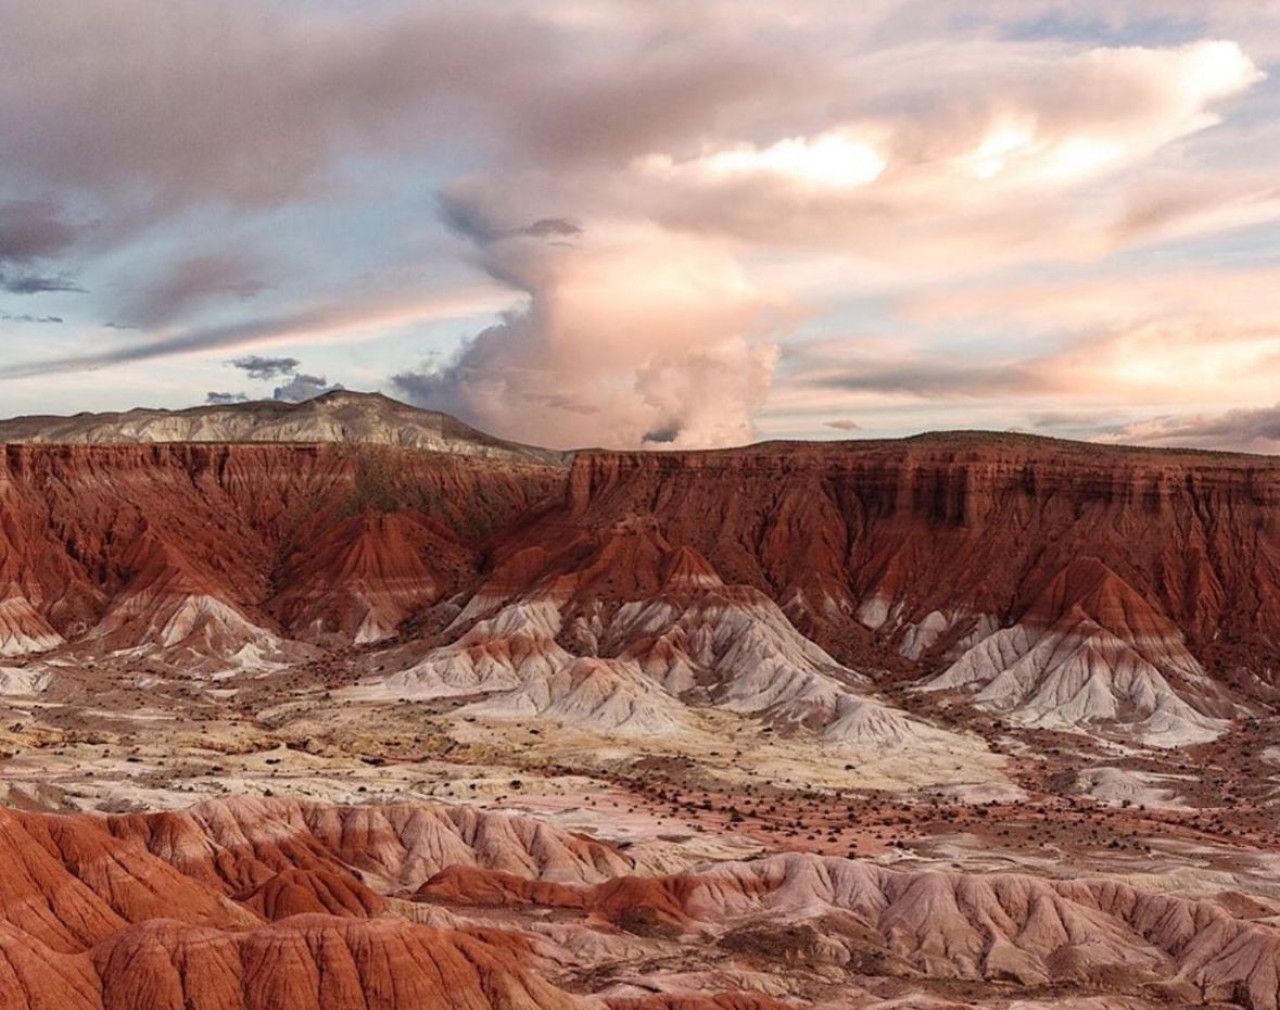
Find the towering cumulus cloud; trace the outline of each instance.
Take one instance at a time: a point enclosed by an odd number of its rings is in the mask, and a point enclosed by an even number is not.
[[[448,206],[451,222],[476,245],[481,264],[490,275],[527,293],[527,303],[466,343],[452,360],[436,370],[399,374],[394,381],[399,392],[419,404],[458,413],[500,433],[561,447],[596,443],[629,446],[658,442],[693,447],[748,441],[753,435],[752,418],[768,391],[778,350],[763,337],[773,303],[750,282],[727,246],[644,223],[602,220],[585,227],[561,218],[545,218],[513,228],[495,226],[474,208],[458,203]]]
[[[49,410],[47,375],[110,370],[93,407],[128,407],[134,398],[176,406],[225,385],[225,359],[306,361],[306,371],[244,372],[245,394],[304,399],[337,384],[386,390],[514,438],[564,445],[726,445],[764,436],[836,437],[850,418],[870,437],[957,426],[1032,427],[1088,437],[1131,423],[1270,406],[1280,342],[1271,258],[1280,226],[1274,72],[1280,57],[1280,7],[1273,3],[1118,0],[1102,12],[1059,0],[801,0],[634,0],[368,1],[0,0],[0,402],[17,413]]]

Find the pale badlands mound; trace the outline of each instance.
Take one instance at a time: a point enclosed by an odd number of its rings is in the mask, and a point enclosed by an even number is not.
[[[0,812],[0,1007],[52,1010],[188,1010],[466,1007],[544,1010],[592,1007],[773,1010],[782,1005],[874,1006],[879,979],[912,1005],[997,1002],[1049,993],[1078,1000],[1100,992],[1145,1003],[1229,1002],[1253,1010],[1277,1007],[1280,931],[1270,924],[1238,918],[1222,903],[1149,893],[1117,883],[1049,880],[1023,875],[907,872],[859,861],[796,854],[706,866],[674,877],[637,877],[625,856],[602,844],[523,818],[453,807],[331,808],[264,800],[209,803],[175,813],[110,817]]]
[[[571,543],[558,558],[539,553],[534,562],[550,570],[533,580],[522,570],[531,560],[521,553],[499,568],[443,633],[445,640],[408,668],[367,679],[355,696],[429,699],[483,696],[460,710],[464,714],[511,719],[539,718],[613,734],[681,733],[694,731],[693,710],[711,708],[757,719],[777,729],[805,733],[828,743],[868,747],[963,749],[972,744],[876,699],[870,679],[844,666],[799,632],[776,602],[750,586],[728,586],[696,550],[672,547],[651,522],[622,522],[590,544]],[[529,589],[509,589],[533,581]]]
[[[970,646],[949,668],[926,685],[927,689],[973,688],[981,705],[1031,725],[1052,728],[1101,727],[1124,721],[1142,741],[1167,747],[1212,740],[1225,731],[1227,722],[1208,714],[1216,708],[1223,711],[1222,695],[1187,649],[1181,631],[1096,558],[1075,560],[1051,582],[1017,624],[990,634]]]

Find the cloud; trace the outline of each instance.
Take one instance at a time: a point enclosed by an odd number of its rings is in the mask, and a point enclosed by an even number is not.
[[[272,398],[277,401],[293,403],[301,403],[327,393],[343,389],[342,385],[337,383],[329,384],[327,378],[304,374],[298,374],[293,376],[287,384],[274,389]]]
[[[0,379],[14,379],[94,369],[206,351],[269,346],[288,343],[367,339],[387,328],[493,312],[510,303],[511,295],[491,288],[474,286],[463,290],[425,294],[375,289],[340,298],[329,297],[301,307],[292,307],[274,314],[211,326],[197,326],[157,335],[148,334],[105,349],[0,366]],[[134,328],[110,323],[105,326],[127,332]]]
[[[1099,437],[1099,441],[1116,444],[1135,444],[1168,447],[1184,447],[1271,453],[1280,452],[1280,404],[1269,407],[1230,410],[1219,414],[1205,414],[1162,416],[1132,423],[1106,433]]]
[[[444,139],[461,154],[478,147],[547,161],[640,154],[638,147],[675,135],[696,135],[713,109],[766,100],[789,80],[798,95],[804,78],[770,52],[727,43],[705,21],[670,8],[647,14],[617,6],[595,18],[568,18],[561,3],[373,5],[350,17],[318,5],[211,5],[194,0],[45,0],[41,4],[5,3],[5,33],[0,39],[0,134],[6,137],[6,170],[14,175],[124,200],[155,213],[212,195],[244,207],[266,205],[312,193],[333,166],[354,153],[386,157],[419,154]]]
[[[9,201],[0,203],[0,263],[23,264],[53,256],[65,250],[76,239],[76,229],[68,223],[55,205],[47,201]]]
[[[830,428],[845,432],[862,430],[862,426],[851,419],[847,418],[841,418],[824,422],[824,426]]]
[[[885,338],[857,337],[813,342],[788,349],[786,386],[804,397],[816,394],[824,400],[833,394],[930,399],[978,398],[1044,394],[1059,387],[1060,379],[1033,357],[1021,359],[1011,357],[991,358],[977,354],[933,355],[904,341]]]
[[[1115,419],[1097,411],[1081,410],[1059,410],[1055,411],[1035,411],[1029,414],[1027,419],[1031,427],[1038,430],[1052,430],[1085,431],[1096,434],[1107,425],[1114,427]]]
[[[84,289],[65,276],[54,276],[29,273],[14,274],[0,273],[0,290],[17,295],[30,295],[61,292],[78,293],[86,293]]]
[[[300,364],[298,359],[290,357],[265,357],[258,355],[250,355],[228,362],[235,368],[245,371],[251,379],[264,380],[295,374]]]
[[[522,233],[535,238],[558,239],[564,239],[575,238],[581,235],[583,230],[581,226],[575,222],[562,218],[543,218],[522,229]]]
[[[84,293],[82,289],[66,276],[46,274],[32,269],[33,264],[64,252],[76,239],[77,231],[51,202],[40,200],[11,200],[0,203],[0,291],[18,295],[31,295],[61,292]]]
[[[205,400],[206,405],[215,406],[222,406],[248,402],[250,397],[243,393],[221,392],[207,392]]]
[[[943,323],[953,330],[1011,328],[1022,336],[1029,350],[1016,359],[1018,372],[1032,380],[1028,390],[1054,389],[1063,394],[1117,404],[1202,405],[1206,403],[1265,402],[1274,387],[1274,373],[1280,361],[1280,304],[1271,296],[1280,282],[1280,269],[1268,267],[1227,267],[1119,272],[1066,281],[999,285],[956,292],[915,296],[902,302],[902,313],[913,325]],[[1016,396],[1018,379],[1006,393]]]
[[[127,296],[117,308],[116,316],[139,328],[150,329],[178,320],[211,302],[221,299],[247,301],[264,290],[267,284],[257,275],[263,268],[255,256],[244,252],[212,253],[187,257],[165,265],[158,280],[152,284],[131,283]]]
[[[297,347],[370,340],[366,376],[403,368],[407,340],[444,347],[437,284],[470,284],[470,266],[486,274],[485,298],[455,297],[473,316],[458,352],[396,377],[400,391],[516,437],[559,443],[711,445],[751,439],[765,403],[809,401],[810,432],[848,414],[871,427],[873,404],[978,405],[1042,399],[1047,410],[1143,403],[1153,412],[1203,405],[1233,389],[1255,399],[1271,347],[1262,310],[1214,313],[1175,299],[1148,309],[1117,287],[1082,299],[960,315],[904,305],[904,292],[963,299],[1004,278],[1107,271],[1132,247],[1280,221],[1268,89],[1257,86],[1279,34],[1274,13],[1218,4],[1129,0],[1103,15],[1083,15],[1064,0],[966,0],[953,4],[658,0],[506,0],[501,4],[211,4],[197,0],[0,0],[0,135],[5,138],[0,207],[0,291],[51,296],[92,286],[91,317],[134,329],[18,349],[0,359],[0,378],[67,372],[178,356],[295,353],[321,372],[337,367]],[[846,328],[890,337],[848,336],[845,356],[779,358],[779,347]],[[300,395],[329,383],[288,370],[247,376]],[[1209,245],[1182,247],[1164,263],[1219,256]],[[438,196],[453,234],[424,218]]]
[[[693,247],[714,251],[746,290],[770,291],[782,253],[796,257],[792,279],[805,273],[807,257],[830,254],[844,261],[832,286],[904,285],[914,277],[962,275],[1055,258],[1077,259],[1105,253],[1126,235],[1137,240],[1171,225],[1153,220],[1139,227],[1116,225],[1132,212],[1128,174],[1163,148],[1215,125],[1218,104],[1252,87],[1263,75],[1236,43],[1206,41],[1181,46],[1068,49],[1060,45],[979,40],[958,44],[913,44],[871,55],[863,66],[840,68],[860,104],[836,93],[808,132],[770,132],[768,113],[755,122],[722,117],[696,150],[682,149],[678,138],[621,166],[584,159],[561,169],[476,174],[452,187],[445,207],[449,222],[476,243],[490,276],[529,294],[530,307],[472,341],[450,367],[396,377],[401,393],[510,434],[531,423],[542,440],[561,445],[606,438],[631,446],[684,427],[638,409],[631,397],[687,389],[691,403],[722,395],[726,414],[746,415],[723,440],[746,440],[754,435],[752,419],[772,385],[773,359],[756,361],[753,374],[768,376],[739,387],[712,380],[695,392],[679,378],[711,371],[697,364],[699,349],[719,336],[688,340],[662,381],[639,381],[641,372],[607,332],[619,326],[576,297],[603,234],[645,234],[644,252],[602,286],[616,291],[643,287],[649,261],[677,261]],[[934,401],[1069,398],[1090,380],[1130,391],[1141,384],[1123,372],[1112,381],[1067,348],[915,347],[899,340],[873,347],[851,338],[840,362],[791,362],[781,383],[837,405],[873,397]],[[556,221],[567,208],[586,231],[569,235],[573,249],[553,250],[523,241],[538,230],[511,224],[532,211]],[[580,343],[610,346],[618,367],[591,380],[613,399],[607,407],[578,385],[590,369],[562,352]],[[648,334],[676,325],[656,310]],[[740,354],[760,348],[748,338]],[[553,394],[572,404],[551,406]],[[597,414],[587,423],[584,403]]]
[[[481,263],[492,276],[525,291],[529,302],[466,343],[452,361],[428,371],[395,375],[394,389],[414,403],[456,414],[493,432],[560,447],[599,444],[637,446],[653,440],[684,447],[741,443],[754,437],[752,417],[767,392],[778,350],[760,337],[771,301],[750,283],[729,251],[714,243],[629,222],[591,222],[572,245],[545,241],[525,228],[496,226],[481,207],[454,205],[450,219],[475,242]]]
[[[1112,200],[1079,205],[1072,194],[1109,177],[1119,176],[1174,142],[1218,124],[1216,106],[1266,77],[1235,42],[1208,40],[1171,48],[1117,47],[1066,54],[1055,45],[976,42],[910,46],[869,55],[857,80],[866,97],[861,107],[814,133],[785,135],[764,146],[744,139],[683,160],[661,151],[633,161],[630,198],[667,226],[715,230],[755,243],[813,249],[831,246],[867,259],[901,265],[945,262],[954,270],[957,255],[978,255],[986,265],[1042,247],[1056,257],[1097,253],[1113,242],[1140,239],[1173,210],[1113,206]],[[1236,195],[1258,204],[1258,194]],[[1202,207],[1201,223],[1214,220]]]
[[[27,314],[20,314],[16,315],[7,313],[0,313],[0,321],[33,324],[61,324],[65,321],[62,317],[50,315],[38,316]]]
[[[261,381],[278,378],[287,378],[288,382],[274,388],[270,398],[279,402],[301,403],[326,393],[344,389],[340,383],[329,383],[326,377],[302,373],[298,371],[301,362],[296,358],[249,355],[226,363],[231,366],[245,372],[250,378]],[[241,392],[210,392],[206,398],[206,403],[213,405],[223,405],[246,402],[252,399],[248,394]]]

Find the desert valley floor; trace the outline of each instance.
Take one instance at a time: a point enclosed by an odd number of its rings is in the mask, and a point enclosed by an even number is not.
[[[770,444],[708,453],[555,453],[509,444],[381,398],[337,393],[298,407],[263,405],[0,423],[0,1009],[61,1010],[400,1010],[417,1007],[738,1010],[820,1007],[1129,1008],[1212,1005],[1277,1010],[1280,991],[1280,461],[1264,457],[1097,447],[1015,436],[957,433],[893,442]]]

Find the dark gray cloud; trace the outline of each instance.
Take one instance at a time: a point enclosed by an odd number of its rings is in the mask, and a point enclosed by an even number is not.
[[[523,229],[523,233],[535,238],[558,239],[576,238],[584,232],[582,226],[572,221],[562,218],[542,218]]]
[[[260,380],[267,380],[295,374],[300,364],[298,359],[290,357],[267,357],[256,355],[251,355],[235,359],[228,364],[247,373],[250,378]]]
[[[29,314],[18,314],[0,313],[0,321],[33,324],[61,324],[65,321],[62,317],[51,315],[37,316]]]
[[[0,290],[17,295],[30,295],[61,292],[68,293],[86,293],[84,289],[66,276],[43,275],[35,273],[0,273]]]
[[[168,337],[150,338],[87,354],[70,355],[45,361],[0,367],[0,378],[20,378],[98,368],[149,360],[195,351],[237,347],[271,337],[313,328],[347,318],[345,307],[324,306],[265,318],[254,318],[230,324],[192,329]]]
[[[1052,431],[1065,432],[1074,436],[1091,437],[1113,431],[1124,416],[1113,410],[1094,410],[1060,410],[1036,411],[1028,414],[1027,419],[1033,429],[1040,431]]]
[[[896,362],[887,364],[869,359],[837,365],[797,377],[801,384],[820,389],[856,393],[906,394],[926,399],[942,399],[950,397],[984,397],[1046,391],[1056,388],[1055,382],[1037,362],[967,362],[957,355],[949,360]]]
[[[681,428],[678,423],[673,423],[645,433],[642,438],[642,442],[648,444],[670,444],[676,442],[681,433]]]
[[[55,205],[46,201],[0,201],[0,291],[17,295],[30,295],[61,292],[83,293],[83,289],[63,274],[53,274],[33,268],[37,262],[51,258],[65,251],[76,239],[76,229],[68,223]]]
[[[304,402],[326,393],[344,389],[340,383],[330,384],[326,377],[303,374],[298,374],[293,376],[287,384],[273,389],[273,400],[292,403]]]
[[[343,389],[341,383],[330,383],[326,377],[299,373],[300,360],[288,357],[269,357],[250,355],[226,363],[243,371],[251,378],[258,380],[288,377],[288,382],[273,389],[271,399],[281,402],[298,403],[312,399],[325,393]],[[250,401],[252,397],[243,392],[209,392],[205,402],[212,405],[225,405]]]
[[[1120,443],[1246,451],[1280,452],[1280,403],[1270,407],[1237,409],[1214,415],[1175,416],[1168,415],[1134,423],[1108,432],[1101,440]]]
[[[243,393],[221,392],[207,392],[205,401],[206,405],[215,406],[221,406],[232,405],[249,401],[249,397]]]
[[[440,196],[439,205],[440,219],[451,231],[483,248],[504,240],[523,238],[542,240],[551,243],[572,241],[584,235],[584,226],[566,217],[542,217],[529,224],[512,227],[501,223],[503,211],[493,206],[488,194],[465,182],[449,188]]]

